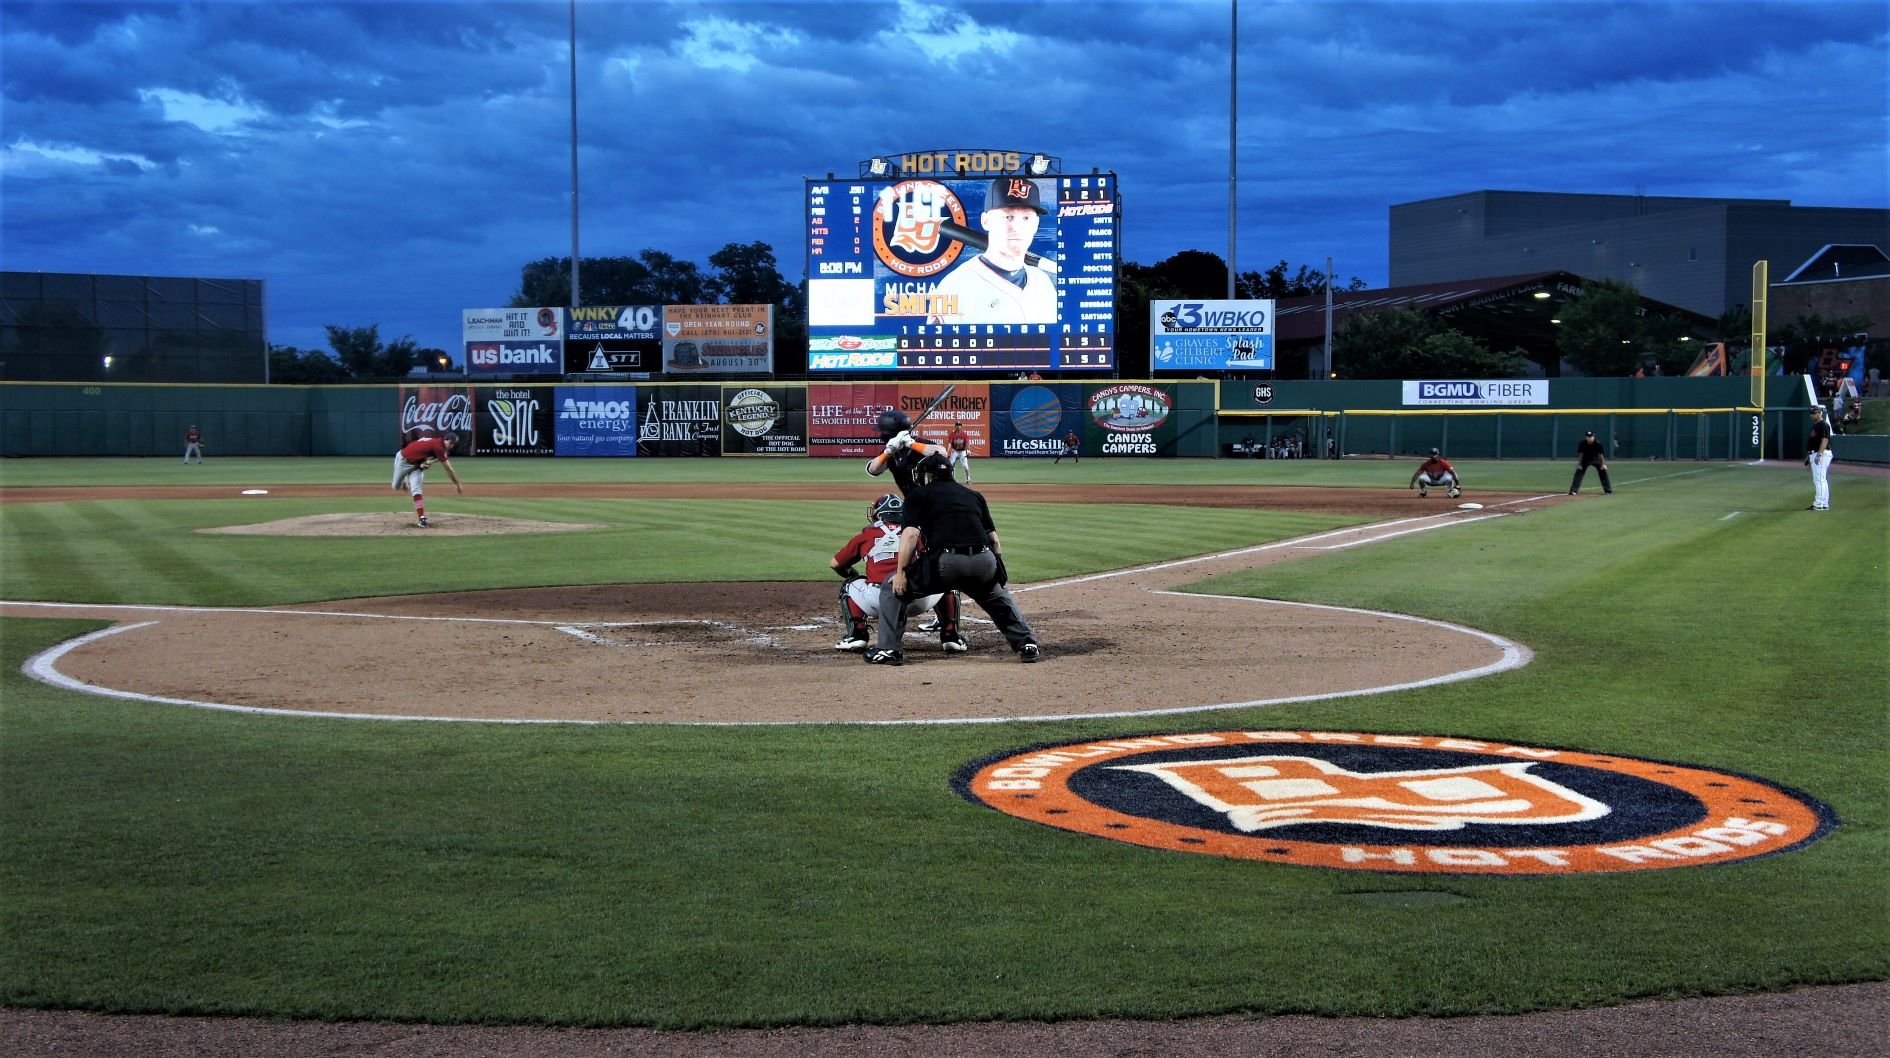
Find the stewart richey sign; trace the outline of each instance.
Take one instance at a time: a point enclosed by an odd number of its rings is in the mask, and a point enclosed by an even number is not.
[[[1435,736],[1313,731],[1227,731],[1159,735],[1035,747],[969,765],[952,780],[960,795],[1001,812],[1056,828],[1161,849],[1301,865],[1393,872],[1528,875],[1638,871],[1721,863],[1798,849],[1836,826],[1835,814],[1823,803],[1762,780],[1678,764],[1588,752]]]

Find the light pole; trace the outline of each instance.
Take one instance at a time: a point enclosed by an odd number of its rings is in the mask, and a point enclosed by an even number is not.
[[[1236,257],[1237,127],[1238,11],[1238,0],[1231,0],[1230,33],[1230,118],[1228,232],[1227,288],[1226,296],[1229,301],[1236,298]]]
[[[578,158],[576,0],[569,0],[569,37],[571,176],[571,228],[570,305],[574,308],[581,304],[579,280],[579,181]]]

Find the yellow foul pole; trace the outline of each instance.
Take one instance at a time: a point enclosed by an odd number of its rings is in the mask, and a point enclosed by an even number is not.
[[[1767,368],[1767,300],[1769,288],[1767,259],[1755,261],[1752,272],[1751,325],[1749,367],[1752,405],[1764,411],[1765,407],[1765,380]]]

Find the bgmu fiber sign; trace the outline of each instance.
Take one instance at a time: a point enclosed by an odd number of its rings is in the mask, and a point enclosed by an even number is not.
[[[1467,380],[1439,381],[1403,381],[1403,405],[1408,406],[1547,406],[1549,402],[1549,382],[1541,379],[1483,381]]]

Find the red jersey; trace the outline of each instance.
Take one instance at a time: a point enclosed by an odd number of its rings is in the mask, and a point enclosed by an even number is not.
[[[951,448],[956,451],[964,451],[968,450],[969,436],[960,428],[955,428],[949,438]]]
[[[1449,461],[1439,456],[1434,456],[1427,459],[1425,463],[1419,468],[1421,473],[1435,477],[1441,473],[1448,472],[1454,474],[1454,468]]]
[[[449,456],[445,441],[436,437],[423,437],[402,447],[398,455],[408,463],[418,466],[428,459],[445,460]]]
[[[198,428],[192,427],[185,433],[185,439],[187,443],[200,443],[202,435]]]
[[[896,572],[901,527],[875,521],[860,531],[835,554],[834,559],[842,568],[864,560],[866,568],[865,578],[870,584],[880,584],[890,580]]]

